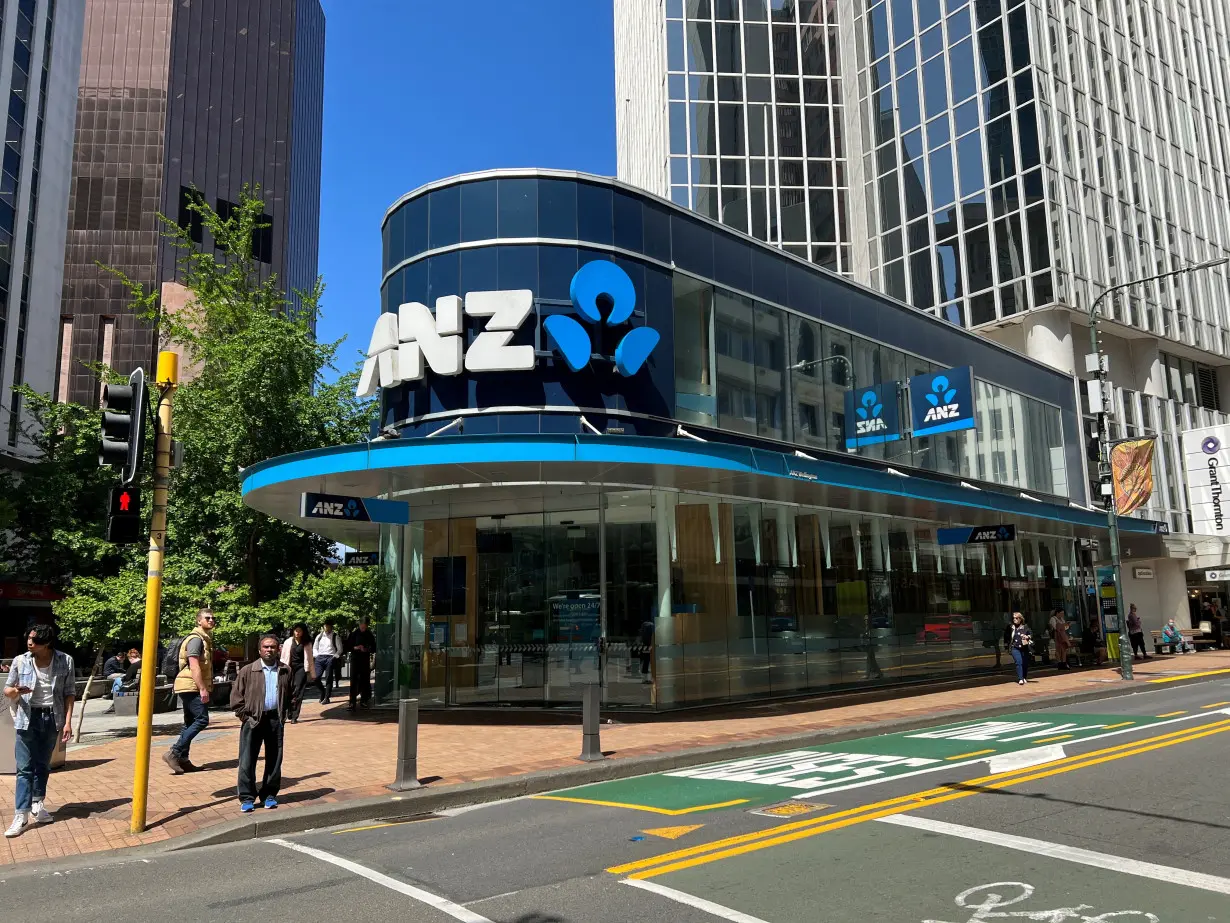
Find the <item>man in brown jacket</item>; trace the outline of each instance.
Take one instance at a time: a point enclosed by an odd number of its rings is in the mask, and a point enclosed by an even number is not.
[[[266,634],[259,641],[260,658],[239,670],[232,688],[230,706],[241,721],[238,768],[238,791],[242,813],[251,813],[259,802],[269,809],[276,808],[281,779],[282,743],[284,721],[289,697],[290,671],[279,659],[279,644],[276,635]],[[262,745],[264,749],[264,776],[259,790],[255,784],[255,767]]]

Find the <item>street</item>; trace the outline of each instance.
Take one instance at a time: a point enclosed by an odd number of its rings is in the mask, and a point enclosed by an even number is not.
[[[10,870],[0,882],[0,900],[27,921],[123,919],[246,920],[262,917],[362,921],[401,918],[432,923],[460,920],[475,923],[620,923],[624,921],[884,921],[960,923],[992,919],[1230,921],[1230,795],[1223,772],[1230,755],[1230,681],[1216,679],[1184,688],[1157,684],[1130,696],[843,742],[837,745],[593,785],[395,824],[370,824],[138,859],[79,859],[70,865]]]

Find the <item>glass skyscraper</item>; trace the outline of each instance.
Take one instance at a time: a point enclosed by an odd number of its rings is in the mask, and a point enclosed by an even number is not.
[[[616,78],[620,176],[736,227],[743,227],[737,194],[725,186],[722,106],[752,111],[749,39],[769,31],[775,175],[765,174],[765,199],[779,220],[751,233],[1080,378],[1086,377],[1087,311],[1106,287],[1230,255],[1227,178],[1230,170],[1230,29],[1220,0],[677,0],[622,0],[616,3]],[[1183,538],[1190,530],[1178,435],[1184,429],[1226,422],[1222,401],[1230,403],[1230,318],[1227,314],[1227,266],[1136,287],[1103,303],[1100,327],[1113,385],[1112,437],[1159,434],[1153,499],[1138,515],[1168,522],[1170,559],[1158,566],[1189,570],[1223,566],[1230,549]],[[824,109],[831,132],[832,188],[837,217],[833,241],[817,236],[811,206],[813,173],[808,128]],[[802,86],[804,168],[800,176],[780,132],[791,130],[793,97],[776,90],[781,81]],[[806,243],[791,239],[799,225],[784,218],[799,186],[808,209]],[[825,32],[825,55],[803,54],[804,36]],[[797,57],[782,53],[777,30],[795,30]],[[742,71],[728,52],[735,30],[743,30]],[[1160,608],[1185,620],[1187,595]],[[710,140],[710,111],[717,107],[716,136]],[[756,192],[749,151],[749,204]],[[746,96],[725,104],[724,88]],[[808,86],[828,89],[822,99]]]

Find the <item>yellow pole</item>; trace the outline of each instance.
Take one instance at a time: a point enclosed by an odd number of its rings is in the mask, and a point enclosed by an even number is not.
[[[159,389],[158,418],[155,446],[154,473],[154,494],[149,547],[143,649],[143,660],[138,707],[139,713],[130,831],[135,834],[145,831],[146,824],[153,710],[156,675],[160,666],[158,662],[158,647],[168,492],[172,449],[171,429],[172,419],[171,396],[179,380],[178,354],[163,350],[158,356],[155,386]],[[145,408],[135,408],[133,412],[144,412]]]

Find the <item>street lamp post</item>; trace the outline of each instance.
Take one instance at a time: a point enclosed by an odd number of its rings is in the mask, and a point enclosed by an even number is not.
[[[1116,508],[1114,500],[1106,406],[1107,395],[1104,390],[1107,383],[1108,373],[1102,352],[1098,325],[1099,309],[1103,301],[1112,294],[1139,285],[1230,263],[1230,257],[1224,257],[1133,280],[1107,287],[1093,302],[1088,312],[1091,351],[1096,358],[1095,378],[1099,383],[1099,394],[1103,403],[1096,410],[1098,444],[1099,448],[1099,482],[1104,483],[1111,479],[1111,493],[1105,497],[1113,579],[1116,597],[1121,679],[1133,680],[1133,663],[1126,622],[1126,609],[1122,591],[1120,551]],[[1098,600],[1100,618],[1100,594]]]

